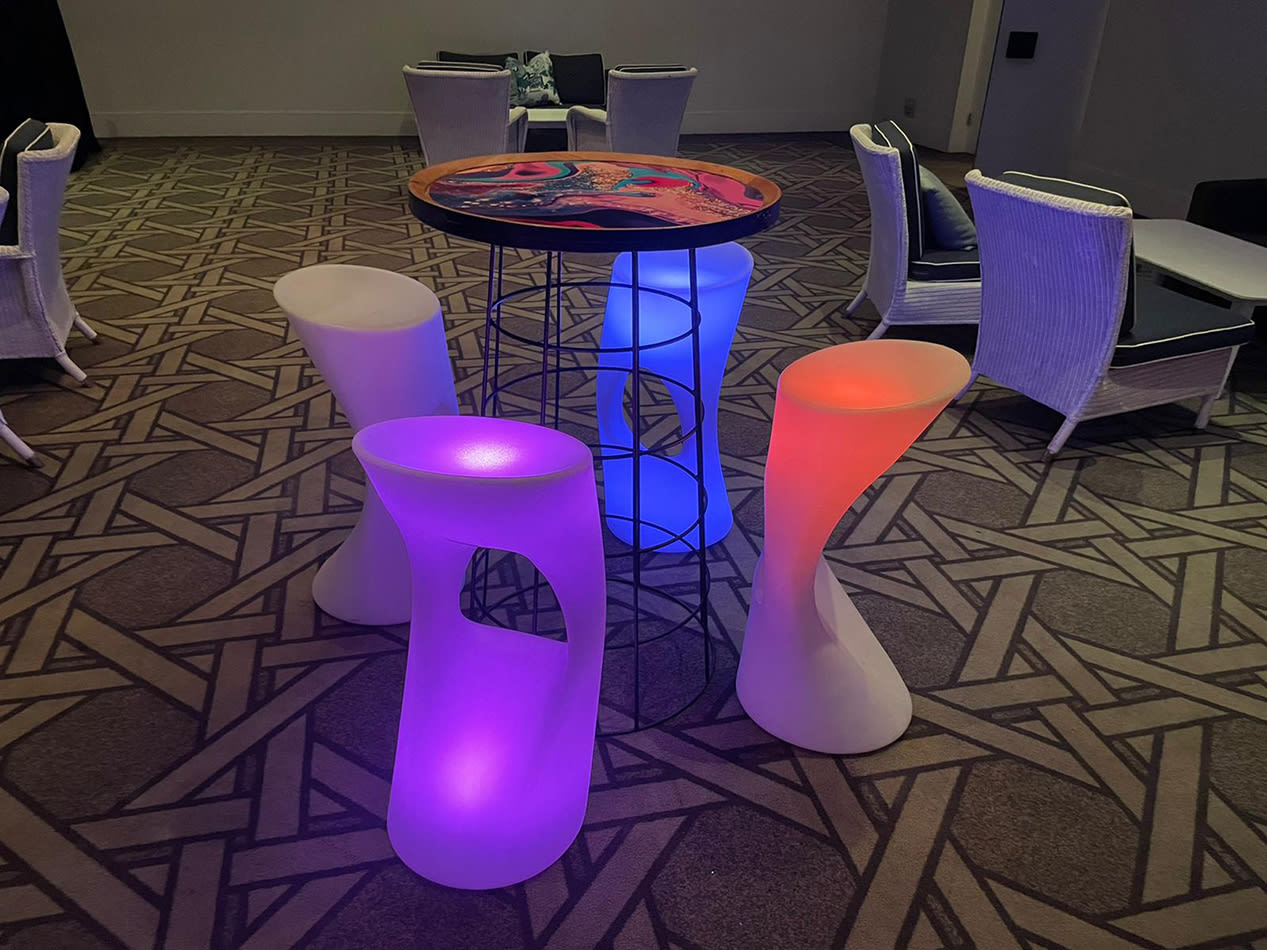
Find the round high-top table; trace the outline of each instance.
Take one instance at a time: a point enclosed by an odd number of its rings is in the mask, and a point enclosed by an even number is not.
[[[632,466],[631,548],[615,555],[632,559],[631,578],[609,575],[609,583],[627,586],[632,610],[632,636],[608,644],[608,651],[627,651],[632,662],[609,662],[604,687],[612,672],[632,669],[632,693],[627,702],[603,704],[599,731],[608,734],[645,728],[674,716],[701,695],[712,675],[705,528],[704,440],[697,437],[705,411],[701,395],[700,314],[696,250],[760,233],[777,222],[781,191],[765,178],[726,166],[684,159],[597,152],[550,152],[475,157],[432,166],[412,176],[409,182],[410,207],[417,218],[441,231],[490,246],[480,414],[501,414],[501,395],[525,382],[539,380],[536,422],[560,426],[560,374],[578,369],[594,373],[610,371],[596,360],[600,352],[627,354],[618,371],[632,375],[631,406],[632,445],[592,445],[600,460],[630,459]],[[615,349],[562,341],[563,291],[598,286],[630,289],[631,345]],[[693,480],[698,516],[688,527],[671,529],[644,519],[642,509],[642,460],[650,455],[660,464],[674,465]],[[662,682],[646,683],[650,696],[644,701],[642,651],[683,631],[699,634],[702,676],[698,688],[667,692]],[[674,438],[643,446],[642,383],[651,377],[694,402],[693,424]],[[683,543],[697,562],[696,596],[689,598],[644,582],[644,555]],[[681,295],[639,284],[639,251],[687,251],[688,291]],[[563,253],[630,253],[629,281],[564,279]],[[685,306],[683,324],[650,341],[640,332],[639,298],[645,294],[659,294]],[[651,372],[641,366],[644,352],[690,341],[693,384]],[[544,282],[504,290],[506,248],[546,252]],[[503,308],[541,294],[542,327],[531,336],[505,326]],[[528,372],[503,379],[502,337],[541,356]],[[654,597],[681,621],[652,623],[652,634],[643,635],[644,595]],[[692,442],[697,456],[692,466],[668,451]],[[492,608],[473,583],[472,604],[485,614]],[[650,545],[644,537],[644,525],[651,536],[666,539]],[[594,365],[581,367],[579,357],[594,356]],[[552,408],[548,382],[554,378]]]

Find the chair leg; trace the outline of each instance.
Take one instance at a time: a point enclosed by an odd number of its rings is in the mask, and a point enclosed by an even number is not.
[[[972,387],[980,375],[974,371],[970,375],[969,379],[962,389],[958,392],[952,401],[956,402],[964,397]]]
[[[0,440],[12,448],[22,461],[34,468],[40,467],[41,463],[31,448],[9,427],[2,414],[0,414]]]
[[[88,340],[95,342],[98,340],[98,334],[83,317],[76,313],[73,324]]]
[[[1234,347],[1229,350],[1227,363],[1218,387],[1204,398],[1201,404],[1195,425],[1198,430],[1203,429],[1207,426],[1215,404],[1227,386],[1232,367],[1240,347]],[[1253,309],[1251,306],[1246,310],[1240,307],[1233,307],[1236,312],[1243,312],[1252,317]]]
[[[868,335],[867,339],[872,340],[879,339],[887,331],[889,324],[888,319],[882,319],[875,329]]]
[[[87,385],[87,374],[71,359],[67,353],[63,352],[54,357],[58,363],[66,373],[82,385]]]
[[[856,310],[867,297],[867,289],[865,284],[845,310],[845,316],[852,316]]]
[[[1067,417],[1063,424],[1048,445],[1045,454],[1045,461],[1050,461],[1061,449],[1080,421],[1074,417]]]
[[[1195,423],[1195,428],[1199,430],[1206,428],[1209,422],[1215,404],[1219,398],[1220,392],[1215,392],[1207,395],[1202,401]]]

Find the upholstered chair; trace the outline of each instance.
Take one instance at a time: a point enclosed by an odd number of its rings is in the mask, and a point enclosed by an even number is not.
[[[473,156],[522,152],[527,132],[528,114],[524,107],[510,108],[510,71],[480,64],[421,63],[416,66],[403,66],[403,74],[415,116],[419,139],[426,164],[431,165]]]
[[[575,106],[567,112],[568,148],[575,151],[607,151],[672,157],[677,154],[681,126],[697,71],[693,67],[667,66],[618,66],[608,72],[607,110]]]
[[[850,316],[865,298],[871,300],[882,318],[869,337],[880,338],[890,326],[917,324],[973,324],[979,320],[981,287],[980,266],[970,223],[953,198],[934,176],[919,167],[914,145],[895,122],[853,125],[850,134],[866,187],[871,215],[871,249],[868,270],[861,290],[845,312]]]
[[[17,156],[18,188],[16,198],[18,233],[15,245],[0,245],[0,359],[53,358],[70,377],[83,384],[87,376],[66,351],[66,341],[73,326],[92,341],[98,335],[78,314],[69,296],[61,268],[59,228],[65,188],[80,136],[79,129],[69,124],[49,123],[48,128],[55,142],[52,148],[25,151]],[[37,457],[0,417],[0,437],[27,463],[38,466]],[[0,216],[11,199],[7,192],[0,189]]]
[[[1132,210],[1121,195],[1076,183],[1010,171],[997,181],[974,170],[966,178],[977,218],[983,279],[982,312],[972,374],[988,377],[1061,413],[1066,419],[1047,446],[1048,457],[1058,452],[1080,421],[1193,398],[1201,399],[1194,426],[1205,427],[1240,346],[1253,338],[1255,324],[1247,317],[1135,278],[1132,248]]]

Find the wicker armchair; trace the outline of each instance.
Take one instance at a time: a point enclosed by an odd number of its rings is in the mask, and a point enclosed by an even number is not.
[[[402,71],[415,116],[419,139],[426,164],[430,166],[461,158],[523,151],[528,127],[528,111],[523,107],[509,107],[511,78],[509,70],[478,64],[424,62],[415,67],[403,66]]]
[[[56,144],[51,149],[25,152],[18,156],[18,245],[0,245],[0,359],[54,358],[67,374],[82,383],[87,376],[65,351],[66,340],[73,325],[91,340],[97,335],[79,315],[69,297],[62,272],[58,231],[65,187],[80,134],[73,125],[49,123]],[[33,453],[0,418],[0,437],[25,460],[35,465]]]
[[[578,151],[605,151],[673,157],[677,154],[681,127],[697,69],[666,65],[662,66],[618,66],[608,72],[607,110],[578,106],[571,107],[567,113],[568,149]]]
[[[1203,399],[1194,425],[1204,428],[1241,344],[1253,339],[1253,322],[1230,311],[1133,278],[1132,211],[1121,196],[1075,183],[1010,172],[1001,180],[989,179],[974,169],[966,178],[976,216],[983,278],[982,313],[971,378],[984,375],[1065,415],[1065,421],[1047,447],[1048,458],[1058,452],[1080,421],[1197,397]]]
[[[23,460],[35,466],[39,464],[36,460],[32,449],[8,426],[2,411],[0,411],[0,440],[11,447],[16,454]],[[3,216],[9,200],[9,193],[4,189],[0,187],[0,217]]]
[[[874,339],[883,335],[890,326],[917,324],[973,324],[979,320],[981,295],[980,269],[976,251],[939,250],[927,237],[920,196],[919,169],[912,143],[894,122],[886,122],[874,127],[858,123],[849,130],[867,191],[871,215],[871,255],[862,289],[845,311],[850,316],[864,300],[870,298],[882,318],[868,338]]]

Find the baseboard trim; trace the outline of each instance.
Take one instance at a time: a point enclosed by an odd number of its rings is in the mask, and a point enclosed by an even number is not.
[[[238,136],[315,136],[336,135],[411,136],[415,134],[414,119],[411,113],[380,111],[233,111],[155,111],[93,112],[94,131],[101,137]]]
[[[98,112],[93,114],[94,129],[101,138],[192,136],[412,136],[416,133],[412,113],[384,111],[235,111],[130,111]],[[682,130],[688,134],[843,131],[850,123],[838,113],[825,110],[706,110],[687,113]]]
[[[822,132],[834,132],[847,131],[851,124],[850,120],[837,111],[821,110],[716,110],[688,111],[683,121],[683,132],[687,134]]]

